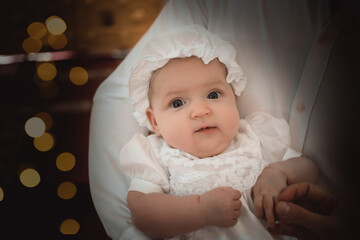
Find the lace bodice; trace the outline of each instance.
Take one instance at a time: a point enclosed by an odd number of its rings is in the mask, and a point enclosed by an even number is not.
[[[160,161],[163,167],[168,170],[169,174],[170,194],[181,196],[195,194],[202,194],[214,188],[222,186],[230,186],[237,189],[241,192],[253,186],[258,176],[267,164],[262,157],[260,142],[256,136],[245,122],[241,122],[241,126],[244,131],[238,133],[237,137],[233,141],[227,151],[217,156],[200,159],[187,153],[171,148],[164,141],[161,145],[160,149],[155,150],[155,155]]]

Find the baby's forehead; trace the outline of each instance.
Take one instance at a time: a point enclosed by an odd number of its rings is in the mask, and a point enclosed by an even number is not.
[[[183,91],[187,92],[191,89],[197,89],[199,90],[203,88],[232,87],[226,80],[227,72],[225,65],[217,59],[215,59],[206,64],[200,58],[194,57],[190,57],[186,58],[176,58],[172,59],[163,67],[154,72],[150,80],[148,95],[150,101],[154,95],[160,94],[163,95],[164,93],[171,92],[171,93],[175,92],[179,93]]]

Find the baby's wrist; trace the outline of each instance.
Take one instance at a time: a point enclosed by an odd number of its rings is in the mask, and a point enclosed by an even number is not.
[[[212,225],[211,220],[211,218],[209,218],[209,212],[208,203],[207,205],[205,200],[204,202],[204,194],[198,196],[198,206],[199,212],[198,216],[200,216],[201,225],[203,225],[205,227]]]
[[[198,205],[199,213],[201,224],[202,225],[205,227],[208,226],[207,212],[207,208],[206,205],[203,200],[204,196],[205,195],[199,195],[198,198]]]
[[[269,165],[263,170],[264,174],[268,173],[267,172],[272,176],[279,176],[283,177],[285,182],[287,183],[288,179],[288,177],[286,173],[286,169],[284,169],[284,165],[280,162],[276,162]]]

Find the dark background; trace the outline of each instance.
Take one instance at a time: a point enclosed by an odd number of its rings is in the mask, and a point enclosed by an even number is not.
[[[88,175],[88,138],[90,113],[94,94],[100,83],[115,69],[138,39],[142,36],[157,16],[165,1],[157,0],[67,0],[60,1],[39,0],[13,0],[0,2],[0,175],[0,187],[4,194],[3,198],[0,202],[0,239],[109,239],[96,212],[90,195]],[[27,28],[32,22],[45,22],[47,18],[54,15],[58,16],[65,21],[67,28],[64,34],[69,42],[65,47],[57,50],[45,45],[37,53],[27,54],[22,46],[24,40],[28,37]],[[47,112],[54,122],[48,132],[55,138],[55,144],[49,151],[41,152],[34,148],[33,139],[26,134],[24,127],[27,120],[40,112]],[[58,73],[52,81],[46,83],[36,78],[36,66],[45,60],[39,60],[43,53],[51,53],[48,61],[54,63]],[[32,188],[25,187],[19,180],[19,175],[24,166],[29,166],[39,173],[41,180],[37,186]],[[56,157],[63,152],[70,152],[76,157],[76,166],[66,173],[56,168]],[[81,86],[74,85],[69,79],[70,69],[77,66],[83,67],[89,74],[88,82]],[[69,181],[75,184],[77,191],[73,198],[66,200],[57,197],[57,188],[63,181]],[[75,235],[63,235],[59,230],[62,222],[69,218],[76,220],[81,227]]]

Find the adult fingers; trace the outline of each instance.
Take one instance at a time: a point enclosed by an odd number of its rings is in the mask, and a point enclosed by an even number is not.
[[[306,182],[300,182],[302,183],[293,184],[287,187],[280,193],[279,198],[280,201],[292,201],[296,199],[302,198],[306,198],[308,200],[312,202],[319,202],[323,200],[332,196],[332,194],[323,189],[316,185]]]
[[[274,206],[274,198],[271,196],[267,196],[269,195],[265,196],[264,195],[263,202],[264,210],[266,218],[267,223],[270,228],[274,228],[275,226]]]
[[[329,224],[329,219],[328,217],[311,212],[299,206],[292,203],[279,201],[276,205],[276,212],[278,215],[280,219],[284,220],[289,223],[304,227],[313,230],[317,232],[321,230],[322,228],[328,224]]]

